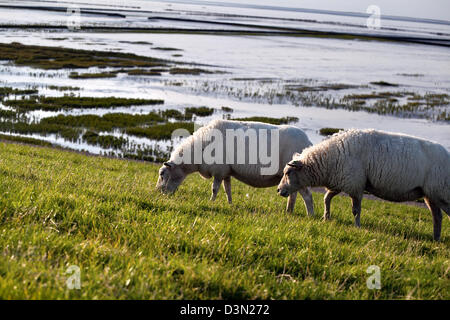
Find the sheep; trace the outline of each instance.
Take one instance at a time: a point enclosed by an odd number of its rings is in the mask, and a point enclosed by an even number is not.
[[[282,178],[284,165],[289,162],[295,152],[300,152],[305,148],[312,145],[307,136],[301,129],[287,125],[277,126],[259,122],[251,122],[224,120],[213,120],[208,125],[201,128],[181,143],[172,153],[169,161],[165,162],[160,169],[156,188],[165,193],[174,193],[187,175],[197,172],[204,178],[208,179],[213,177],[211,201],[215,200],[222,182],[229,203],[232,204],[231,185],[231,176],[252,187],[261,188],[276,186]],[[257,150],[251,151],[251,129],[258,133],[257,142],[261,143],[260,131],[267,130],[272,130],[279,135],[279,140],[272,144],[272,134],[264,141],[271,147],[273,160],[276,165],[270,173],[261,174],[267,163],[263,164],[258,160],[257,164],[248,161]],[[213,133],[220,133],[224,139],[224,145],[231,143],[231,151],[225,148],[223,156],[228,159],[233,158],[232,161],[223,161],[223,164],[217,163],[208,164],[203,161],[196,163],[192,151],[200,141],[203,153],[212,140]],[[308,188],[301,188],[297,191],[302,195],[308,215],[314,215],[312,195]],[[287,212],[293,212],[297,194],[295,191],[289,197],[286,208]],[[240,141],[245,145],[238,145],[239,136],[229,137],[227,131],[240,132],[247,136]],[[244,163],[237,161],[238,156],[246,157]]]
[[[364,190],[382,199],[396,202],[411,201],[424,197],[426,203],[433,216],[434,240],[439,241],[441,232],[442,213],[441,209],[450,216],[450,156],[448,151],[442,146],[436,143],[411,136],[368,129],[364,130],[353,130],[342,131],[314,146],[307,148],[300,154],[295,154],[292,160],[285,166],[283,177],[278,187],[278,193],[285,197],[301,188],[319,186],[326,187],[327,191],[324,197],[324,220],[330,219],[330,206],[332,198],[341,192],[345,192],[352,198],[352,212],[354,216],[356,226],[360,227],[361,204]]]

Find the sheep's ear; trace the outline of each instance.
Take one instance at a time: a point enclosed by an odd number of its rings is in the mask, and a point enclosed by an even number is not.
[[[294,161],[289,162],[287,165],[291,167],[293,167],[297,169],[301,169],[303,167],[303,163],[302,165],[301,161],[297,160],[292,160]]]
[[[168,162],[164,162],[163,165],[168,167],[171,168],[172,167],[172,163]]]
[[[293,158],[297,158],[301,156],[301,154],[297,152],[295,154],[294,152]]]

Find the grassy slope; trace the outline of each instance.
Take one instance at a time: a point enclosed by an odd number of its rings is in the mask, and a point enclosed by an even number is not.
[[[52,149],[0,143],[0,298],[99,298],[163,299],[170,298],[272,298],[279,299],[328,298],[425,298],[450,299],[449,262],[450,227],[448,219],[444,217],[442,242],[437,244],[431,241],[432,224],[430,214],[426,209],[367,200],[363,202],[362,227],[359,231],[353,225],[349,198],[335,197],[331,222],[322,222],[319,217],[307,218],[302,204],[298,203],[295,214],[284,214],[285,200],[277,196],[274,188],[254,190],[233,180],[235,204],[231,207],[226,203],[223,190],[215,203],[208,202],[210,183],[195,175],[188,178],[177,194],[171,197],[162,196],[154,190],[157,173],[157,165],[93,157]],[[366,289],[366,268],[373,264],[381,267],[382,290],[377,291]],[[66,268],[71,265],[81,266],[82,290],[66,290]],[[322,212],[322,195],[315,194],[316,211]]]

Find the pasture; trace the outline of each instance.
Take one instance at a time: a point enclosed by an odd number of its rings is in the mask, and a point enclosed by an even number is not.
[[[349,197],[338,196],[332,202],[332,221],[322,222],[323,194],[314,193],[316,216],[308,219],[300,197],[293,214],[284,213],[286,201],[277,195],[276,188],[254,189],[232,179],[234,205],[228,205],[222,189],[215,203],[209,201],[211,181],[191,174],[174,196],[165,196],[154,190],[159,166],[149,163],[96,157],[44,147],[0,143],[0,298],[5,299],[350,299],[450,299],[450,220],[444,215],[441,243],[432,242],[432,218],[427,208],[364,199],[361,217],[361,229],[354,228]],[[366,287],[367,267],[378,265],[381,271],[381,290],[371,290]],[[68,266],[77,265],[81,272],[81,289],[68,289],[66,285]]]

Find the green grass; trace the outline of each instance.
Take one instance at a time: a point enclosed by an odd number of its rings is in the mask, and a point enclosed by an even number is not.
[[[215,110],[214,108],[210,108],[203,106],[201,107],[189,107],[185,109],[185,114],[187,118],[192,118],[193,114],[194,115],[201,117],[211,116],[214,112]]]
[[[297,122],[299,119],[296,117],[292,117],[274,118],[270,117],[254,116],[255,117],[238,118],[234,118],[231,120],[242,121],[251,121],[269,123],[269,124],[278,125],[288,124],[293,122]]]
[[[90,79],[109,78],[115,78],[117,75],[117,73],[111,72],[91,73],[84,73],[72,72],[69,74],[69,78],[74,79]]]
[[[0,98],[2,98],[6,97],[10,95],[26,95],[37,94],[39,91],[36,89],[20,89],[8,87],[0,87]]]
[[[52,143],[42,140],[29,137],[15,136],[10,135],[0,134],[0,140],[15,142],[33,145],[51,147]]]
[[[293,215],[284,212],[285,200],[276,195],[275,188],[254,189],[233,180],[234,205],[228,205],[222,190],[215,203],[209,201],[210,183],[196,175],[190,176],[174,196],[165,196],[154,190],[159,167],[152,164],[87,156],[59,150],[0,143],[0,298],[7,299],[180,299],[216,299],[225,298],[264,299],[380,299],[393,298],[450,299],[450,293],[450,231],[448,218],[443,221],[443,240],[439,243],[432,242],[432,226],[430,213],[424,208],[367,200],[363,200],[362,229],[354,228],[349,198],[337,197],[333,200],[332,221],[322,222],[319,217],[307,218],[300,200]],[[81,268],[81,290],[70,290],[66,288],[67,268],[75,264]],[[371,264],[381,267],[381,290],[368,290],[366,270]],[[321,194],[313,194],[318,215],[323,210]]]
[[[174,67],[176,68],[171,68],[169,71],[170,74],[175,75],[195,75],[206,74],[210,74],[214,73],[214,72],[198,68],[182,68]]]
[[[164,100],[154,99],[138,99],[128,98],[106,97],[82,97],[68,96],[69,95],[61,97],[50,97],[40,96],[35,98],[12,100],[3,101],[4,104],[23,112],[35,110],[57,111],[67,109],[84,109],[107,108],[113,108],[123,106],[152,105],[163,104]]]
[[[99,135],[98,133],[91,131],[87,131],[83,134],[82,138],[85,142],[91,145],[97,146],[97,145],[107,149],[109,148],[116,149],[114,150],[120,149],[126,145],[128,141],[125,139],[121,137],[116,137],[109,135]]]
[[[60,91],[78,91],[82,89],[80,87],[66,86],[48,85],[50,86],[47,86],[48,89]]]
[[[64,69],[83,68],[98,67],[102,68],[107,67],[116,67],[120,68],[131,67],[145,67],[166,66],[168,61],[155,58],[140,56],[134,54],[114,52],[87,50],[83,50],[54,47],[25,45],[16,42],[8,44],[0,44],[0,60],[10,60],[19,66],[26,66],[43,69]]]
[[[321,128],[319,131],[320,135],[327,136],[329,136],[339,132],[340,131],[344,129],[338,128],[331,128],[327,127],[325,128]]]
[[[184,51],[181,49],[174,48],[168,47],[156,47],[152,48],[153,50],[168,51]]]
[[[167,123],[154,125],[149,127],[133,127],[127,128],[123,131],[130,135],[141,137],[145,137],[150,139],[161,140],[167,140],[171,139],[173,131],[177,129],[184,129],[188,130],[192,134],[194,131],[194,122],[169,122]]]
[[[392,83],[391,83],[384,81],[378,81],[374,82],[370,82],[370,84],[379,86],[392,87],[397,87],[400,85]]]
[[[285,88],[288,91],[309,92],[312,91],[317,91],[340,90],[353,89],[358,87],[358,86],[346,84],[336,83],[329,83],[329,84],[313,86],[297,85],[286,85]]]
[[[139,75],[156,76],[161,76],[161,72],[152,70],[138,69],[132,69],[127,72],[128,75]]]
[[[233,108],[225,106],[222,106],[221,109],[223,112],[231,113],[235,110]]]
[[[45,118],[41,120],[40,124],[53,125],[58,125],[70,127],[94,129],[100,131],[110,131],[116,128],[123,128],[132,126],[156,124],[156,123],[168,120],[162,116],[161,112],[154,111],[147,114],[136,114],[136,115],[124,113],[107,113],[102,116],[86,114],[88,115],[79,115],[75,116],[71,115],[61,115]]]

